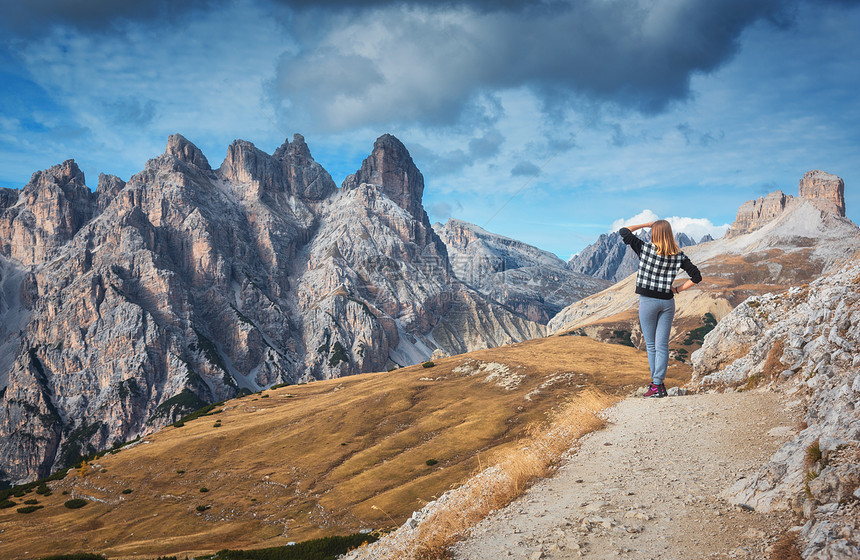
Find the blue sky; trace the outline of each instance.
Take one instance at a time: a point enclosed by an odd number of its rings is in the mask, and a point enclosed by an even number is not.
[[[232,140],[242,137],[270,153],[295,132],[304,134],[313,155],[339,183],[358,168],[378,135],[392,132],[405,143],[425,177],[425,205],[433,222],[455,217],[568,257],[619,222],[638,215],[672,217],[691,234],[720,233],[743,201],[780,189],[796,196],[799,178],[809,169],[824,169],[845,179],[848,218],[860,218],[860,102],[860,2],[829,0],[546,0],[351,1],[213,0],[136,2],[33,0],[5,7],[0,29],[0,186],[21,188],[33,172],[74,157],[94,189],[101,171],[127,179],[164,150],[168,134],[179,132],[198,145],[217,167]]]

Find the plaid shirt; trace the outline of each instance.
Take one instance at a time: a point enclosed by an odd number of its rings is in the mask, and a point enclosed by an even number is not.
[[[660,255],[654,245],[639,238],[626,228],[622,228],[619,232],[624,242],[632,248],[639,258],[639,263],[636,282],[636,293],[650,297],[661,299],[673,299],[672,286],[679,269],[683,269],[687,272],[694,283],[700,282],[702,278],[698,269],[682,251],[675,255],[665,256]]]

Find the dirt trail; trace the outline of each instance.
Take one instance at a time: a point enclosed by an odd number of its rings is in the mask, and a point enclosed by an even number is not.
[[[740,478],[749,475],[796,432],[800,409],[786,405],[777,394],[760,392],[708,394],[658,399],[628,398],[607,411],[608,427],[587,437],[552,478],[543,480],[506,508],[497,511],[475,527],[468,539],[454,547],[456,560],[515,558],[535,559],[595,559],[676,560],[740,558],[767,558],[766,548],[796,522],[788,512],[763,514],[728,504],[719,494]]]

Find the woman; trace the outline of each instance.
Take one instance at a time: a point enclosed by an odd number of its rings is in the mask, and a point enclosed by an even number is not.
[[[644,396],[648,397],[661,398],[667,395],[664,381],[668,364],[668,347],[671,325],[675,311],[674,295],[688,289],[701,281],[702,277],[698,269],[680,249],[675,241],[671,226],[666,220],[659,220],[653,222],[621,228],[619,232],[625,244],[629,245],[639,258],[635,292],[640,295],[639,304],[640,325],[645,341],[651,376],[651,383]],[[631,232],[643,228],[651,228],[651,242],[645,242]],[[691,278],[679,286],[673,286],[676,274],[682,267]]]

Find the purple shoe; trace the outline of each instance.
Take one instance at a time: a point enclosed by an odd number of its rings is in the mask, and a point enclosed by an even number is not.
[[[661,398],[667,396],[667,391],[664,384],[659,384],[650,383],[649,387],[643,396],[646,398]]]

